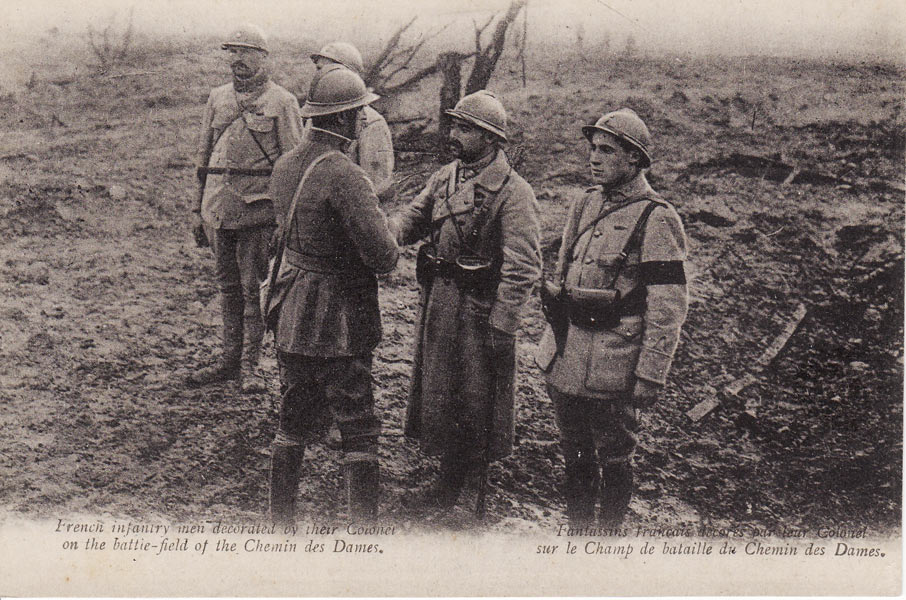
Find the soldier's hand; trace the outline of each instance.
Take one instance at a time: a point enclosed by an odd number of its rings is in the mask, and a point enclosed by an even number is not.
[[[208,247],[210,244],[204,229],[201,217],[198,213],[194,213],[193,221],[192,232],[197,248],[203,248]]]
[[[640,409],[648,408],[656,402],[663,386],[657,383],[643,379],[637,378],[634,387],[632,395],[632,403],[635,408]]]

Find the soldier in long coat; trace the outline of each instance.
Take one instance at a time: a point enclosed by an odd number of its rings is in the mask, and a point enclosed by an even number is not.
[[[211,91],[204,111],[198,144],[199,183],[193,207],[193,228],[198,245],[211,244],[215,255],[217,284],[220,290],[223,327],[223,354],[217,362],[190,375],[187,384],[198,385],[231,380],[244,380],[244,390],[260,389],[262,382],[255,376],[264,329],[259,309],[258,289],[267,274],[267,248],[274,226],[273,205],[267,192],[272,166],[279,157],[293,148],[301,140],[301,119],[298,102],[293,95],[270,79],[266,62],[268,47],[263,33],[252,24],[237,28],[223,43],[233,74],[233,81]]]
[[[278,314],[275,333],[282,396],[278,431],[273,443],[270,480],[270,514],[275,523],[292,523],[299,476],[306,444],[324,434],[333,419],[339,424],[347,480],[350,517],[372,519],[378,510],[379,479],[378,444],[380,421],[375,414],[371,374],[373,350],[382,338],[376,274],[393,270],[399,250],[367,176],[344,152],[354,137],[356,119],[361,108],[376,99],[356,74],[339,65],[321,72],[313,81],[302,115],[312,118],[313,128],[303,143],[278,161],[271,184],[284,251],[267,315]]]
[[[590,143],[590,166],[593,177],[599,182],[570,205],[554,279],[567,290],[568,330],[555,336],[551,327],[546,329],[535,360],[546,373],[548,391],[555,407],[565,457],[567,514],[571,523],[582,526],[594,520],[596,502],[600,502],[600,524],[613,527],[622,523],[631,498],[633,479],[631,459],[636,443],[639,411],[655,402],[666,381],[688,305],[685,279],[686,241],[681,220],[673,207],[664,201],[649,186],[644,171],[650,164],[650,133],[642,120],[631,110],[623,109],[607,114],[583,131]]]
[[[480,91],[463,98],[449,114],[453,119],[450,137],[460,157],[434,173],[421,193],[392,219],[401,246],[426,238],[438,271],[431,281],[423,284],[413,370],[405,431],[408,436],[418,439],[426,453],[442,456],[439,480],[420,501],[447,508],[456,502],[468,471],[486,456],[493,460],[506,456],[512,451],[514,423],[515,336],[520,324],[520,311],[541,274],[539,211],[531,186],[513,170],[499,145],[506,140],[506,114],[500,102],[488,91]],[[487,258],[487,281],[472,288],[453,272],[457,259],[478,257]]]

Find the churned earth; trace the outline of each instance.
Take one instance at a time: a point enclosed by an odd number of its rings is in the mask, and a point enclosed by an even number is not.
[[[899,529],[902,479],[904,70],[890,65],[825,63],[772,59],[627,58],[579,64],[572,72],[536,56],[524,89],[505,55],[491,84],[510,110],[513,147],[542,207],[546,263],[550,268],[569,199],[589,184],[579,126],[618,106],[631,106],[647,120],[656,141],[651,181],[681,212],[689,238],[690,312],[664,399],[643,417],[631,525],[797,528],[837,525],[890,533]],[[54,62],[48,49],[27,84],[0,93],[0,403],[0,503],[8,516],[36,517],[75,513],[151,519],[261,519],[266,508],[269,445],[275,431],[277,386],[272,347],[264,364],[271,374],[268,393],[238,397],[223,386],[187,389],[179,382],[192,366],[215,358],[219,347],[219,315],[211,252],[193,247],[187,220],[194,136],[208,90],[226,79],[207,41],[171,42],[102,75],[75,60]],[[530,301],[520,334],[515,453],[492,467],[489,515],[482,524],[473,519],[474,486],[450,514],[417,514],[402,506],[404,495],[432,481],[437,465],[401,434],[418,300],[413,268],[415,248],[408,248],[395,272],[381,280],[384,338],[376,354],[374,381],[383,429],[381,460],[385,480],[381,513],[400,527],[475,528],[506,532],[548,530],[563,520],[563,464],[550,402],[530,358],[542,325],[537,297]],[[309,448],[300,494],[300,510],[314,520],[345,518],[340,453],[327,442]],[[397,128],[399,196],[385,207],[389,212],[408,200],[436,166],[420,130]],[[276,52],[275,78],[299,94],[309,73],[289,60],[304,50],[284,43]],[[390,119],[435,114],[436,82],[395,104]],[[777,356],[758,362],[778,335],[793,332]],[[711,398],[721,402],[698,421],[686,413]],[[749,374],[749,383],[734,395],[724,389]]]

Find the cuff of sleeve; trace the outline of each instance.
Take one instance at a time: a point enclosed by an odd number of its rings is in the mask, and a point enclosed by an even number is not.
[[[635,371],[636,377],[650,381],[661,385],[665,385],[667,376],[673,359],[672,355],[646,348],[642,348]]]
[[[492,307],[489,317],[489,324],[495,328],[515,336],[518,327],[518,315],[509,309],[503,304],[499,302],[495,302]]]

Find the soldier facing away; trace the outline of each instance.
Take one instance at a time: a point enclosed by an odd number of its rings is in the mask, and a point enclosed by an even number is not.
[[[223,353],[215,365],[199,370],[188,377],[187,384],[198,385],[226,381],[246,381],[244,391],[252,391],[264,330],[258,299],[259,284],[267,275],[267,248],[274,226],[273,207],[267,189],[272,167],[277,159],[301,140],[301,121],[298,102],[292,94],[271,80],[267,64],[268,48],[264,34],[255,25],[244,25],[234,31],[222,44],[233,75],[233,82],[212,90],[205,107],[199,139],[197,160],[199,183],[193,208],[193,233],[199,246],[212,245],[216,263],[216,277],[221,296],[223,328]]]
[[[681,220],[673,207],[659,198],[646,181],[645,171],[650,165],[650,133],[642,120],[628,108],[606,114],[593,125],[582,129],[590,144],[589,168],[598,185],[589,189],[570,206],[553,284],[546,283],[541,295],[550,326],[544,333],[536,360],[546,374],[547,389],[555,407],[566,466],[565,494],[570,525],[582,526],[594,522],[596,502],[600,502],[599,523],[607,527],[619,526],[627,512],[633,488],[632,455],[635,449],[639,410],[653,405],[665,383],[687,312],[688,299],[684,271],[686,241]]]
[[[273,443],[270,477],[270,514],[274,522],[286,524],[293,522],[299,476],[306,443],[324,434],[332,419],[337,421],[342,439],[350,517],[372,519],[378,510],[379,467],[377,450],[380,422],[374,412],[371,372],[373,351],[382,337],[376,274],[394,269],[399,250],[365,172],[344,153],[354,137],[360,110],[378,97],[368,91],[359,76],[339,64],[317,73],[301,115],[312,120],[312,127],[304,142],[277,162],[271,184],[283,252],[271,306],[265,308],[270,326],[272,312],[277,315],[275,336],[282,394],[278,430]]]
[[[376,195],[383,199],[393,195],[392,180],[394,165],[394,153],[391,131],[384,117],[370,106],[364,106],[357,123],[356,135],[347,152],[355,163],[363,168],[374,186]],[[364,75],[364,64],[361,54],[354,45],[344,42],[332,42],[322,47],[318,52],[311,55],[311,59],[319,71],[332,64],[340,64],[357,73],[360,77]]]
[[[450,139],[458,158],[432,174],[421,194],[391,219],[401,245],[428,238],[419,251],[417,276],[422,287],[421,305],[405,432],[420,441],[424,451],[441,457],[440,479],[414,503],[427,507],[449,507],[456,503],[469,469],[508,455],[512,450],[514,427],[515,338],[522,308],[541,274],[539,209],[531,187],[510,165],[501,145],[506,142],[506,112],[494,94],[483,90],[462,98],[448,114],[453,118]]]

